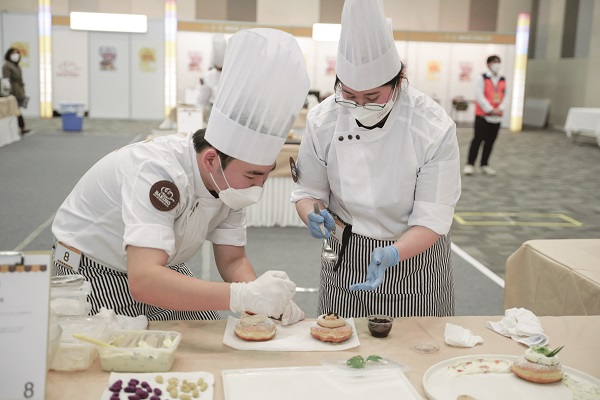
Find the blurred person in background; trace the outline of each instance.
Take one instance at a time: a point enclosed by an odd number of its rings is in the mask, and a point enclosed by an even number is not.
[[[507,85],[505,77],[500,75],[501,61],[497,55],[492,55],[487,58],[487,63],[488,71],[479,76],[475,82],[475,95],[476,117],[474,127],[474,136],[470,144],[467,163],[462,171],[466,175],[472,175],[475,171],[475,165],[482,142],[483,148],[480,163],[482,173],[486,175],[495,175],[497,171],[489,166],[489,161],[493,148],[494,143],[498,135],[508,97],[507,92]]]
[[[2,68],[2,72],[3,78],[9,79],[11,86],[11,94],[15,96],[20,108],[27,108],[28,98],[25,93],[25,86],[22,74],[22,70],[19,64],[21,60],[21,53],[17,48],[10,47],[5,54],[5,62]],[[20,133],[23,135],[31,131],[27,128],[23,117],[21,113],[18,117],[18,124],[20,129]]]
[[[207,124],[217,91],[222,72],[223,62],[227,44],[224,35],[220,34],[215,34],[212,39],[212,44],[211,63],[208,71],[200,78],[199,83],[200,83],[197,101],[198,105],[203,108],[203,115],[204,123]]]

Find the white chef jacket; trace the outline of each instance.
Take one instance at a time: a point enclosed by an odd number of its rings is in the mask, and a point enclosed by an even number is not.
[[[188,261],[199,249],[205,239],[217,244],[244,246],[246,242],[245,209],[234,211],[208,191],[201,179],[191,135],[185,134],[175,134],[141,142],[135,143],[110,153],[93,166],[80,180],[58,210],[51,230],[58,240],[81,251],[89,258],[107,267],[123,272],[127,272],[126,245],[163,249],[168,255],[168,265],[175,265]],[[162,211],[156,208],[150,200],[152,186],[159,181],[172,181],[179,193],[179,202],[171,211]]]
[[[221,75],[221,71],[214,68],[207,71],[202,77],[203,84],[199,85],[199,92],[197,100],[198,105],[202,106],[206,106],[208,104],[213,104],[215,99],[216,94]]]
[[[503,76],[498,74],[494,75],[488,71],[483,74],[478,75],[475,81],[475,100],[482,108],[487,113],[491,112],[494,108],[487,99],[484,94],[484,80],[483,75],[485,75],[490,78],[495,88],[497,89],[498,83]],[[509,96],[509,86],[507,82],[503,98],[498,108],[504,113],[507,107]],[[489,123],[493,123],[497,124],[502,122],[503,116],[493,115],[486,115],[482,117]]]
[[[302,138],[297,165],[298,179],[291,196],[291,201],[295,202],[308,197],[320,200],[333,212],[346,222],[352,224],[352,232],[379,240],[397,240],[410,226],[424,226],[441,235],[448,234],[452,221],[454,209],[461,192],[459,150],[456,135],[455,123],[440,106],[429,97],[404,84],[383,128],[366,129],[358,126],[348,109],[336,104],[332,95],[308,113],[306,130]]]

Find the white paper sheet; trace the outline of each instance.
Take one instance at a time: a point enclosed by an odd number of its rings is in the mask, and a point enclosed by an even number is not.
[[[316,323],[316,321],[303,321],[287,326],[283,326],[277,322],[277,331],[275,337],[269,341],[257,342],[245,341],[236,336],[234,332],[234,328],[239,319],[229,316],[223,339],[224,344],[236,349],[241,350],[272,351],[340,351],[356,347],[360,345],[353,318],[346,319],[346,322],[353,328],[353,335],[347,340],[340,343],[328,343],[320,341],[312,337],[310,333],[310,327]]]

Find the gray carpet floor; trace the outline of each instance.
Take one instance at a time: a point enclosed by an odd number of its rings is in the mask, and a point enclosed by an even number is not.
[[[495,176],[463,176],[461,198],[456,208],[456,217],[452,227],[452,242],[502,278],[506,260],[524,241],[532,239],[600,238],[600,178],[600,149],[593,139],[581,138],[575,144],[561,132],[549,130],[528,130],[515,134],[502,130],[497,141],[490,163],[499,173]],[[52,241],[50,225],[55,212],[82,174],[101,157],[115,149],[149,135],[160,121],[122,121],[85,119],[83,132],[62,132],[60,118],[49,120],[28,119],[28,124],[33,130],[20,141],[0,148],[0,182],[3,188],[0,192],[0,250],[47,250]],[[315,316],[317,295],[320,243],[309,237],[304,228],[279,228],[249,228],[247,251],[258,273],[275,268],[286,269],[300,289],[295,299],[310,317]],[[455,277],[456,315],[499,315],[503,313],[503,290],[455,253],[453,259]],[[473,129],[464,126],[456,132],[464,164]],[[199,276],[204,276],[205,255],[200,251],[189,264]],[[219,280],[215,268],[209,268],[209,279]]]

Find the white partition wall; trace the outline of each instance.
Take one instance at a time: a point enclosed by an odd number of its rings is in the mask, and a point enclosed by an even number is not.
[[[177,35],[177,96],[178,102],[183,102],[185,98],[185,90],[198,87],[200,76],[208,70],[211,58],[212,48],[212,33],[198,32],[183,32],[179,31]],[[232,35],[226,35],[227,38]]]
[[[52,100],[54,110],[60,111],[59,102],[83,102],[88,110],[89,89],[88,42],[88,32],[80,31],[72,31],[68,26],[53,26],[52,31],[52,70],[53,82]]]
[[[130,72],[130,35],[122,33],[89,32],[89,48],[90,92],[89,116],[95,118],[105,118],[126,119],[130,118],[131,79]]]
[[[160,21],[148,21],[148,32],[144,34],[131,34],[130,66],[131,70],[131,101],[130,118],[135,119],[162,119],[164,115],[164,99],[165,95],[164,80],[164,23]]]
[[[325,94],[333,94],[336,74],[335,72],[337,52],[337,42],[315,42],[313,57],[314,57],[314,70],[313,81],[311,81],[311,86],[321,91],[321,97]]]
[[[11,47],[16,47],[20,49],[22,54],[22,58],[20,65],[22,69],[25,86],[26,95],[30,97],[29,105],[27,109],[21,109],[22,114],[26,117],[31,116],[38,117],[40,113],[39,76],[39,58],[38,21],[37,14],[22,14],[2,13],[2,37],[3,45],[2,62],[4,62],[4,53]]]

